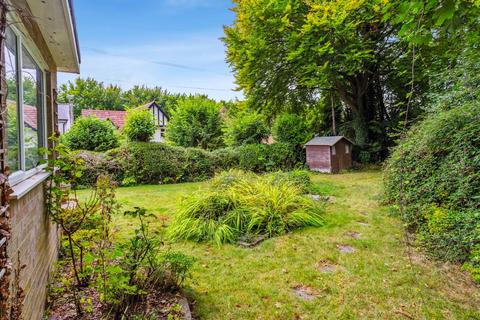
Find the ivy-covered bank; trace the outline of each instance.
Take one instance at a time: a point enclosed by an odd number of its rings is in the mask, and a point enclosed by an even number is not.
[[[403,206],[402,218],[410,229],[417,232],[419,242],[434,257],[442,260],[463,263],[464,267],[472,272],[477,281],[480,281],[480,103],[472,102],[449,110],[434,113],[424,121],[411,130],[407,136],[396,148],[386,165],[385,178],[385,188],[387,199],[398,207]]]

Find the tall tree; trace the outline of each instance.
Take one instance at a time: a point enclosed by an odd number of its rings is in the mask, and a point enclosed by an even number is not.
[[[122,96],[125,108],[134,108],[145,104],[154,101],[165,108],[166,112],[170,113],[176,108],[177,102],[179,99],[186,96],[185,94],[172,94],[165,90],[160,87],[155,87],[151,88],[137,85],[129,90],[124,92]]]
[[[338,97],[346,108],[346,115],[353,129],[355,142],[364,149],[380,144],[377,150],[381,157],[385,156],[388,143],[384,138],[402,110],[399,106],[406,104],[409,80],[408,73],[411,67],[407,53],[408,47],[395,36],[400,25],[384,20],[385,2],[380,0],[334,0],[261,0],[255,1],[235,0],[236,19],[233,25],[225,28],[225,42],[227,46],[227,58],[234,69],[238,86],[244,90],[249,101],[256,108],[269,108],[272,112],[295,111],[317,108],[318,103],[322,103],[322,97],[332,94]],[[388,82],[387,78],[396,80]]]
[[[112,85],[105,86],[102,82],[97,81],[91,78],[84,79],[80,78],[76,78],[73,82],[69,82],[60,86],[58,98],[60,102],[66,103],[70,102],[73,104],[75,116],[79,116],[82,109],[97,109],[118,110],[122,110],[124,109],[121,96],[122,92],[120,87]]]

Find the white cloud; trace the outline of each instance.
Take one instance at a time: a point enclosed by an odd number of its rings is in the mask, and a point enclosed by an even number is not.
[[[178,35],[173,39],[163,39],[140,45],[102,48],[85,48],[82,53],[81,77],[92,77],[98,80],[119,85],[126,90],[136,84],[151,86],[160,86],[172,92],[199,93],[204,93],[216,99],[228,99],[241,98],[242,94],[232,90],[235,89],[234,78],[225,62],[223,45],[217,37],[205,34],[190,34],[183,37]],[[60,75],[59,83],[73,79],[76,75]]]

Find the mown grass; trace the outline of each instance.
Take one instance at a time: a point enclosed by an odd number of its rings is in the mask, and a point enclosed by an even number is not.
[[[187,283],[187,294],[195,301],[194,308],[196,315],[202,319],[419,319],[480,319],[480,290],[457,266],[438,265],[430,261],[414,249],[406,249],[401,222],[379,203],[381,188],[381,174],[378,170],[330,175],[314,175],[313,178],[324,194],[334,196],[334,201],[327,206],[326,225],[319,228],[308,228],[280,237],[269,239],[253,249],[245,249],[232,245],[201,244],[190,242],[171,243],[167,246],[194,256],[199,260],[193,270],[193,279]],[[200,192],[206,184],[200,183],[174,185],[129,187],[118,189],[118,199],[128,208],[142,205],[159,217],[154,226],[160,233],[182,196],[191,192]],[[299,285],[307,286],[319,294],[313,301],[305,301],[296,297],[291,288]],[[119,239],[126,237],[130,231],[132,222],[119,214],[114,220]],[[337,270],[331,273],[320,272],[317,267],[318,261],[327,260],[338,265]],[[340,244],[355,247],[355,253],[341,253],[336,247]],[[357,232],[361,234],[360,240],[350,237],[346,232]]]

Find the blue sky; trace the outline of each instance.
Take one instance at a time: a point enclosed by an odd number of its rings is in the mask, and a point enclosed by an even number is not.
[[[223,26],[233,23],[234,15],[229,9],[233,6],[230,0],[74,0],[82,59],[80,77],[92,77],[107,84],[112,83],[127,89],[135,85],[160,86],[172,92],[205,93],[216,99],[226,99],[241,98],[241,93],[234,91],[235,86],[233,76],[225,60],[225,48],[219,38],[223,36]],[[76,75],[60,74],[59,83],[74,79]]]

